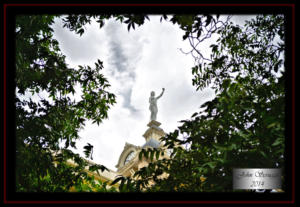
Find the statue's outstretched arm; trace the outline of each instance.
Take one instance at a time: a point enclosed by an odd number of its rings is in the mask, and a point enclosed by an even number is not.
[[[165,89],[163,87],[161,94],[155,99],[159,99],[163,94]]]

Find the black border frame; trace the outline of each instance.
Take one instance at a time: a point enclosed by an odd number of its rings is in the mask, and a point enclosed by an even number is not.
[[[49,203],[53,204],[60,203],[71,203],[75,204],[84,203],[130,203],[134,204],[151,203],[185,203],[206,204],[210,203],[217,204],[233,204],[237,203],[258,204],[291,204],[295,203],[295,4],[59,4],[55,3],[51,4],[18,4],[4,4],[3,11],[3,55],[3,96],[4,100],[3,109],[3,133],[4,137],[3,142],[3,162],[4,166],[3,187],[3,200],[5,204],[16,204],[25,203],[32,204],[36,203],[43,204]],[[287,120],[286,124],[287,128],[287,137],[291,137],[291,140],[286,139],[286,157],[290,159],[286,170],[291,176],[286,178],[287,187],[292,187],[286,193],[280,194],[261,194],[255,193],[251,194],[223,193],[202,193],[202,198],[212,198],[212,200],[197,200],[198,194],[194,193],[180,194],[180,196],[175,196],[178,194],[161,193],[165,200],[153,200],[153,194],[145,194],[142,196],[138,194],[107,194],[103,196],[96,195],[99,200],[95,200],[95,194],[77,193],[63,194],[49,193],[45,194],[37,193],[13,193],[11,179],[8,175],[12,176],[13,163],[7,159],[13,157],[14,150],[8,151],[13,143],[13,139],[7,139],[11,137],[11,132],[7,127],[14,121],[6,118],[13,118],[12,114],[8,113],[14,110],[13,104],[9,105],[9,100],[13,99],[13,93],[7,93],[14,85],[7,85],[15,73],[7,66],[14,64],[13,55],[13,40],[9,35],[14,26],[11,22],[12,15],[19,13],[45,13],[65,13],[66,9],[75,13],[82,13],[82,8],[88,8],[89,13],[98,12],[100,7],[103,12],[112,9],[117,12],[137,12],[150,13],[146,11],[152,11],[152,14],[161,13],[165,13],[166,7],[170,13],[176,12],[184,13],[199,12],[199,7],[205,8],[206,13],[214,12],[219,9],[225,11],[221,13],[236,13],[237,8],[239,13],[259,13],[263,8],[263,13],[272,13],[280,11],[287,15],[288,19],[286,26],[287,28],[287,38],[286,42],[287,46],[286,55],[286,59],[291,70],[287,70],[289,80],[286,85],[287,91],[287,100],[291,100],[290,107],[287,106],[287,114],[291,115]],[[74,197],[79,197],[78,194],[82,195],[81,199],[75,201]],[[238,199],[232,200],[228,200],[234,195]],[[223,200],[213,200],[217,198],[223,198]],[[174,200],[174,198],[182,198],[179,200]],[[58,200],[52,200],[52,198],[58,198]],[[110,198],[104,201],[103,198]],[[122,201],[122,196],[118,195],[124,195]],[[126,195],[127,199],[123,199]]]

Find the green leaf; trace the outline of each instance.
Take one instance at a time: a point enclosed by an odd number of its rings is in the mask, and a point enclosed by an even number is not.
[[[260,151],[260,154],[266,159],[267,159],[267,155],[264,153],[266,152]]]
[[[267,128],[272,128],[276,126],[278,124],[276,123],[272,123],[268,125]]]
[[[203,29],[199,29],[197,32],[197,38],[199,38],[201,36],[202,30]]]
[[[156,152],[156,160],[158,160],[159,159],[160,151],[158,150],[154,151]]]
[[[198,112],[195,112],[191,117],[193,118],[194,117],[198,115]]]
[[[124,177],[122,180],[121,178],[121,185],[120,183],[119,188],[120,192],[124,191],[123,190],[124,185],[126,180]]]
[[[208,163],[204,164],[204,166],[208,165],[211,169],[214,169],[216,165],[216,162],[206,162]]]
[[[116,184],[116,183],[125,179],[125,178],[121,176],[117,178],[110,184],[112,185]]]
[[[78,30],[77,33],[80,34],[81,37],[84,32],[84,29],[82,28]]]
[[[284,142],[283,138],[277,138],[272,145],[273,146],[277,146],[283,144]]]
[[[211,23],[212,17],[213,16],[207,15],[206,22],[205,28],[206,27]]]
[[[142,149],[139,154],[139,159],[141,162],[142,158],[144,151],[143,150],[145,149]]]
[[[188,38],[189,34],[187,31],[183,36],[183,40],[186,40]]]
[[[153,161],[155,151],[151,149],[150,150],[150,160]]]

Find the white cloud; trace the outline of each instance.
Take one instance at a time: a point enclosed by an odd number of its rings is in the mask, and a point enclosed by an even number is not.
[[[117,103],[108,112],[109,118],[98,126],[87,121],[86,127],[80,132],[81,140],[77,143],[78,151],[82,154],[83,146],[87,143],[94,145],[94,161],[114,170],[120,155],[126,142],[141,146],[145,141],[142,135],[146,131],[150,116],[148,99],[152,90],[159,95],[163,86],[166,90],[162,98],[158,100],[158,120],[162,123],[161,127],[167,132],[173,131],[179,125],[178,121],[189,118],[194,112],[199,110],[201,104],[213,98],[213,90],[196,91],[192,84],[191,68],[193,64],[192,56],[182,54],[178,48],[189,48],[188,42],[182,40],[183,33],[177,26],[167,22],[160,23],[158,17],[151,16],[150,21],[133,31],[128,32],[126,26],[109,20],[101,30],[97,24],[89,25],[81,38],[66,29],[62,29],[59,22],[54,26],[55,36],[60,43],[62,51],[67,56],[67,60],[70,65],[93,65],[97,58],[105,62],[103,72],[111,85],[110,91],[117,95]]]
[[[104,30],[100,30],[98,25],[95,21],[90,25],[85,26],[86,32],[81,36],[80,36],[74,32],[70,32],[67,28],[63,28],[63,24],[60,19],[56,19],[54,26],[53,24],[54,33],[54,37],[59,41],[61,49],[66,56],[68,62],[70,66],[75,67],[78,65],[93,65],[97,59],[103,59],[107,58],[107,47],[108,41],[105,34]]]

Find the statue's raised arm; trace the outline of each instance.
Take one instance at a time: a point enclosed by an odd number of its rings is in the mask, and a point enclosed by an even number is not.
[[[158,99],[161,97],[162,97],[162,96],[164,92],[165,88],[162,88],[162,90],[161,94],[157,97],[155,98]]]

